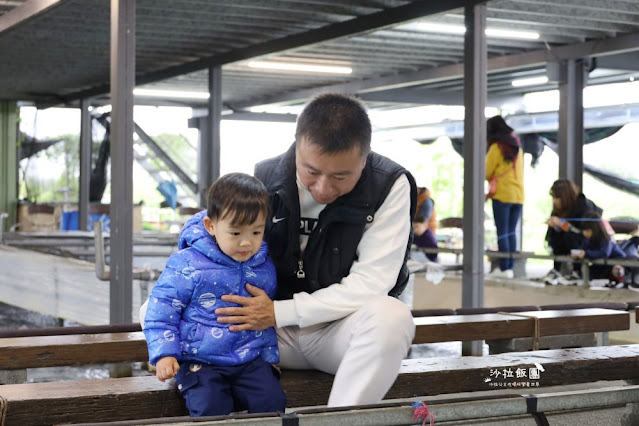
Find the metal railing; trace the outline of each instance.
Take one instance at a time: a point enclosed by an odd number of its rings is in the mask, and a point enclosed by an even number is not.
[[[567,255],[561,255],[539,254],[532,252],[527,252],[523,251],[506,253],[492,250],[485,250],[484,255],[491,258],[528,259],[535,259],[550,260],[558,262],[580,262],[583,282],[585,287],[590,287],[589,270],[589,266],[596,265],[619,265],[627,267],[639,268],[639,259],[617,258],[610,258],[576,259]],[[430,254],[437,253],[451,253],[456,255],[458,260],[463,253],[463,248],[413,248],[414,251],[418,251]]]

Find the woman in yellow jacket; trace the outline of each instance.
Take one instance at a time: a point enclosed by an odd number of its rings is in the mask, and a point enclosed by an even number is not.
[[[511,127],[507,125],[502,116],[495,116],[487,120],[487,132],[488,152],[486,158],[486,179],[490,182],[492,178],[497,178],[497,185],[496,190],[492,196],[492,205],[498,240],[498,248],[500,252],[509,253],[517,251],[517,224],[521,220],[524,197],[524,184],[523,151],[519,138],[515,136]],[[508,258],[500,258],[499,267],[490,273],[494,276],[512,278],[514,259]]]

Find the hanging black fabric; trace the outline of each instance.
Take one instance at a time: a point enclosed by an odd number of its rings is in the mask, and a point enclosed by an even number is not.
[[[518,134],[521,140],[524,153],[531,154],[532,158],[531,165],[535,166],[542,154],[546,145],[558,154],[557,136],[557,132],[540,132],[532,133]],[[634,195],[639,195],[639,181],[627,179],[612,172],[606,171],[591,165],[584,163],[584,172],[605,183],[615,188]],[[622,126],[612,126],[585,130],[584,144],[594,143],[611,136],[618,132]],[[459,155],[463,157],[463,138],[451,138],[451,143],[453,148]],[[433,140],[418,141],[423,144],[433,143]]]
[[[63,141],[62,139],[50,140],[40,140],[36,138],[26,135],[20,131],[20,138],[18,158],[20,161],[26,158],[33,156],[42,151],[45,150],[51,146]]]
[[[105,132],[103,140],[100,146],[99,153],[91,172],[89,190],[89,202],[99,202],[101,201],[105,191],[107,183],[107,166],[110,155],[110,118],[108,112],[95,119],[105,128]]]

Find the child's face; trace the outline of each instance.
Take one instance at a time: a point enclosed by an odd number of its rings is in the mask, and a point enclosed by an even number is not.
[[[219,247],[226,255],[239,262],[244,262],[253,256],[259,249],[262,243],[266,219],[265,215],[261,214],[256,221],[248,225],[232,225],[229,219],[222,219],[212,220],[207,216],[204,217],[204,224],[209,234],[215,237]]]
[[[583,236],[588,239],[592,238],[593,232],[591,229],[583,229],[582,232]]]

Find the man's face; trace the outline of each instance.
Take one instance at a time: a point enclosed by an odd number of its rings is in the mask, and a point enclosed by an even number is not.
[[[296,144],[296,166],[298,177],[302,183],[308,190],[315,201],[321,204],[330,204],[341,196],[350,192],[355,186],[359,180],[363,169],[366,163],[366,156],[362,156],[360,148],[356,147],[349,151],[328,154],[322,153],[318,146],[303,138]]]

